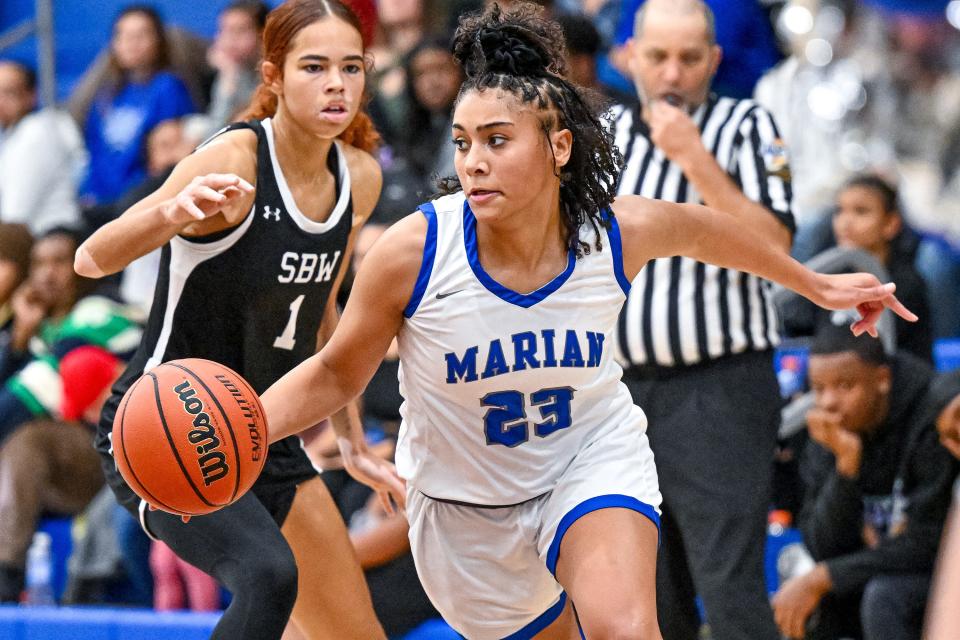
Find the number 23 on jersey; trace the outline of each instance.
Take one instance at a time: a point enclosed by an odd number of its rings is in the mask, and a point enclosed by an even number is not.
[[[503,445],[509,447],[516,447],[530,438],[525,395],[519,391],[509,390],[489,393],[480,400],[481,406],[489,407],[484,417],[484,428],[488,445]],[[545,437],[557,431],[570,427],[572,423],[571,404],[575,390],[569,387],[544,388],[529,395],[530,406],[539,410],[541,420],[533,425],[535,436]]]

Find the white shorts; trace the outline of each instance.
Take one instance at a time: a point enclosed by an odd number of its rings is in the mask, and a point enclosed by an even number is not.
[[[429,498],[411,486],[408,490],[407,513],[410,525],[409,537],[419,576],[433,604],[451,626],[470,640],[530,639],[556,619],[564,608],[566,595],[554,576],[561,541],[566,531],[579,517],[603,508],[627,508],[649,517],[659,527],[659,506],[661,501],[653,455],[645,434],[626,428],[608,432],[584,447],[548,493],[515,506],[495,508],[473,507]]]

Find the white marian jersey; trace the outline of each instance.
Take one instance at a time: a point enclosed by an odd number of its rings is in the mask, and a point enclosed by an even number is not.
[[[609,232],[601,229],[602,251],[595,250],[595,234],[588,224],[580,237],[591,245],[591,252],[577,260],[571,251],[566,269],[547,284],[530,294],[515,293],[495,281],[482,269],[477,250],[476,221],[462,192],[422,205],[428,226],[422,267],[399,334],[401,408],[403,419],[396,458],[399,472],[416,489],[430,497],[481,505],[507,505],[520,503],[550,491],[584,445],[610,430],[631,429],[640,439],[647,421],[620,380],[622,371],[613,358],[614,329],[630,281],[624,276],[620,238],[615,219]]]

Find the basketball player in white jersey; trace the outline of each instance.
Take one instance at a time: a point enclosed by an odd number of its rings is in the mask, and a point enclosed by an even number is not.
[[[660,495],[643,412],[633,405],[610,347],[619,309],[632,279],[649,259],[680,254],[777,281],[830,309],[858,307],[863,315],[852,330],[874,334],[877,317],[886,305],[905,317],[914,317],[893,296],[894,288],[864,274],[829,276],[816,274],[756,238],[731,215],[701,207],[653,201],[636,196],[614,197],[619,159],[612,140],[585,93],[565,80],[559,26],[542,20],[529,4],[505,14],[496,6],[462,20],[455,39],[455,53],[467,75],[455,108],[451,138],[456,148],[457,190],[428,204],[387,231],[364,261],[338,329],[323,350],[284,376],[262,396],[273,440],[313,425],[360,394],[395,336],[399,338],[403,422],[396,465],[403,479],[412,548],[426,592],[451,625],[470,640],[580,638],[577,617],[587,638],[659,638],[654,593]],[[353,452],[361,446],[360,434],[342,432],[339,440],[345,463],[402,502],[398,480]]]

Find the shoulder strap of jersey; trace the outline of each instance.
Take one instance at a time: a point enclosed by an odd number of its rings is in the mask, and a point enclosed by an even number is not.
[[[197,146],[194,151],[201,149],[216,138],[230,131],[242,129],[252,129],[259,137],[262,130],[262,126],[259,120],[252,119],[248,121],[240,121],[227,124],[219,130],[211,135]]]

